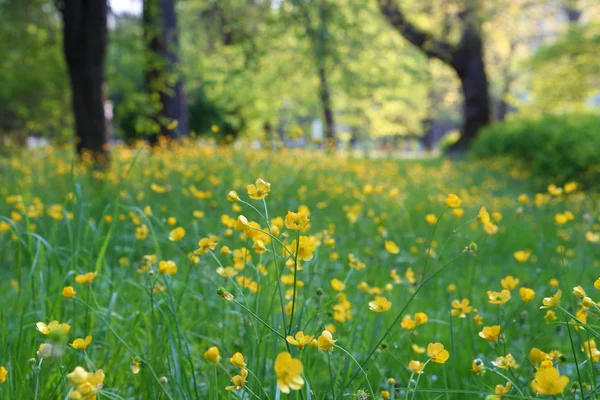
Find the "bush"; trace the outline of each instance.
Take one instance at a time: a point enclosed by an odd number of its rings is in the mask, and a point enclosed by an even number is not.
[[[588,185],[598,186],[600,182],[600,116],[591,114],[572,114],[560,116],[549,115],[538,119],[523,119],[494,124],[484,129],[480,136],[474,144],[473,153],[477,158],[506,157],[519,164],[530,171],[537,182],[546,184],[550,182],[559,184],[572,180]]]

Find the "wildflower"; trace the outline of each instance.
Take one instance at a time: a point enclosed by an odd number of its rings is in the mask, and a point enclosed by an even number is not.
[[[401,321],[401,327],[406,330],[410,331],[416,329],[417,323],[416,325],[416,321],[414,321],[410,315],[405,315]]]
[[[582,350],[586,353],[587,357],[591,359],[594,363],[600,361],[600,350],[597,349],[596,343],[594,339],[593,339],[588,340],[583,342]]]
[[[489,299],[489,303],[492,304],[501,305],[506,303],[511,297],[510,291],[504,289],[500,292],[491,291],[487,291],[487,292]]]
[[[54,347],[52,344],[48,343],[42,343],[39,347],[37,353],[36,351],[36,355],[40,358],[49,358],[51,357],[53,353]]]
[[[513,255],[516,261],[520,263],[524,263],[527,262],[531,255],[531,251],[529,250],[521,250],[514,252]]]
[[[244,359],[243,353],[237,352],[230,358],[230,362],[235,366],[239,368],[243,368],[247,365]]]
[[[391,308],[392,304],[387,298],[380,296],[376,296],[375,300],[370,302],[369,303],[369,307],[371,311],[377,312],[379,313],[388,311]]]
[[[519,291],[520,296],[523,302],[526,303],[530,301],[534,298],[535,294],[534,290],[529,288],[521,287]]]
[[[452,210],[452,214],[455,218],[459,218],[463,216],[464,214],[464,209],[460,208],[455,208]]]
[[[52,320],[48,325],[42,322],[38,322],[36,325],[36,329],[43,334],[49,336],[63,336],[67,334],[70,330],[71,326],[66,323],[60,323],[56,320]]]
[[[473,307],[468,304],[470,304],[470,300],[465,298],[460,301],[460,302],[456,299],[454,299],[451,303],[452,308],[451,313],[452,316],[457,316],[460,318],[466,318],[466,315],[472,312],[473,308]]]
[[[408,365],[408,368],[412,374],[422,374],[425,363],[419,361],[411,360]]]
[[[233,225],[233,227],[236,231],[240,232],[244,231],[245,232],[250,226],[250,224],[247,218],[243,215],[239,215],[237,219],[235,221]],[[251,231],[249,235],[246,236],[252,236],[252,232]]]
[[[335,291],[342,291],[346,288],[345,284],[341,281],[335,278],[331,280],[330,283],[332,287]]]
[[[485,372],[485,366],[482,360],[480,359],[476,359],[472,361],[472,366],[471,371],[475,373],[477,375],[483,375]]]
[[[244,387],[247,382],[248,371],[247,369],[242,367],[240,370],[240,374],[238,375],[234,375],[231,379],[232,385],[229,385],[224,388],[227,390],[240,390]]]
[[[220,356],[220,352],[217,346],[212,346],[207,350],[203,353],[203,357],[208,361],[214,363],[219,363],[221,358]]]
[[[545,319],[547,323],[557,320],[557,318],[556,313],[552,310],[548,310],[545,315],[544,318]]]
[[[425,220],[428,224],[433,225],[437,223],[437,216],[434,214],[428,214],[425,216]]]
[[[497,384],[495,387],[494,392],[497,394],[508,394],[512,386],[511,382],[509,380],[505,385]]]
[[[307,236],[300,236],[298,245],[295,239],[290,246],[294,253],[297,258],[304,261],[308,261],[312,260],[314,252],[316,248],[316,242]]]
[[[314,338],[314,336],[305,336],[303,332],[301,331],[300,331],[295,334],[295,337],[289,336],[286,337],[286,341],[291,344],[297,347],[298,347],[298,349],[302,350],[304,346],[310,343]]]
[[[583,299],[586,295],[585,290],[580,286],[578,286],[573,288],[573,295],[574,295],[580,299]]]
[[[532,363],[534,364],[538,364],[545,360],[548,360],[552,358],[549,355],[538,348],[533,347],[530,351],[529,353],[529,357]]]
[[[499,325],[495,325],[493,326],[487,326],[483,328],[481,332],[478,333],[479,336],[484,339],[492,342],[495,343],[497,342],[501,332],[501,326]]]
[[[449,351],[445,350],[443,344],[439,343],[429,343],[427,347],[427,354],[433,362],[443,364],[449,359]]]
[[[428,316],[424,313],[423,312],[419,312],[414,315],[415,321],[417,325],[421,325],[425,324],[428,320]]]
[[[501,286],[505,289],[510,291],[517,287],[519,283],[520,282],[518,278],[514,278],[514,277],[509,275],[502,279],[501,280]]]
[[[445,203],[448,208],[456,208],[460,206],[462,202],[462,201],[456,194],[450,193],[445,200]]]
[[[162,274],[171,275],[175,275],[177,272],[177,266],[175,262],[171,260],[163,260],[159,262],[159,273]]]
[[[135,235],[136,239],[141,240],[143,240],[147,238],[149,231],[148,227],[144,224],[140,225],[142,226],[137,227],[135,231]]]
[[[70,399],[83,399],[96,400],[98,391],[102,388],[105,375],[103,370],[99,370],[94,373],[88,372],[84,368],[77,366],[71,373],[67,374],[70,384],[73,388],[73,392],[69,396]]]
[[[600,243],[600,233],[598,232],[593,232],[589,231],[585,233],[585,237],[586,241],[592,244]]]
[[[277,383],[282,393],[290,394],[290,390],[300,390],[304,384],[304,380],[301,375],[303,370],[301,360],[292,358],[291,354],[287,352],[282,352],[276,358],[274,367],[277,378]]]
[[[411,349],[417,354],[422,354],[426,352],[426,348],[419,346],[418,345],[413,343],[411,346]]]
[[[88,273],[80,275],[75,276],[75,281],[80,284],[91,284],[94,280],[96,277],[98,273],[96,272],[88,272]]]
[[[317,340],[318,348],[325,351],[333,349],[337,340],[334,340],[330,331],[326,330],[324,330]]]
[[[384,242],[384,246],[386,251],[391,254],[398,254],[400,250],[396,243],[390,240]]]
[[[0,383],[4,383],[6,380],[8,373],[7,369],[3,366],[0,366]]]
[[[85,339],[80,338],[76,338],[73,342],[69,344],[72,348],[79,350],[85,351],[88,346],[92,341],[92,336],[86,336]]]
[[[177,227],[170,231],[169,238],[170,241],[180,241],[184,238],[185,234],[186,233],[184,228],[182,227]]]
[[[141,366],[141,361],[136,358],[133,358],[130,364],[131,365],[131,369],[133,374],[137,374],[140,372]]]
[[[553,367],[551,361],[544,361],[539,369],[535,372],[534,380],[530,383],[534,391],[539,394],[545,394],[552,395],[561,394],[564,390],[569,381],[568,377],[560,375],[557,369]]]
[[[75,297],[76,293],[76,292],[72,286],[67,286],[63,288],[62,293],[63,297],[67,298],[71,298]]]
[[[506,356],[500,356],[495,359],[495,361],[491,361],[493,365],[499,368],[505,369],[514,368],[518,368],[519,366],[516,362],[514,358],[511,354],[507,354]]]
[[[268,196],[270,189],[270,183],[265,182],[264,180],[259,178],[255,182],[255,184],[251,184],[247,185],[247,191],[250,198],[256,200],[261,200]]]
[[[386,390],[382,390],[380,393],[381,397],[384,399],[389,399],[390,397],[390,392]]]
[[[307,227],[309,223],[309,219],[307,215],[303,213],[295,213],[289,210],[285,218],[285,225],[288,229],[293,230],[301,230]]]
[[[206,238],[202,238],[198,243],[199,248],[193,252],[196,254],[200,255],[205,254],[215,249],[217,245],[218,240],[216,236],[213,235]]]
[[[234,190],[230,190],[232,191],[229,191],[227,196],[227,200],[231,202],[236,202],[240,200],[238,193]]]
[[[582,306],[586,308],[592,308],[596,307],[596,303],[589,297],[588,298],[587,296],[582,299]],[[582,311],[586,311],[584,310],[579,310]]]
[[[558,290],[552,297],[545,297],[543,300],[543,305],[539,308],[552,308],[556,307],[560,304],[560,300],[562,295],[562,291]]]

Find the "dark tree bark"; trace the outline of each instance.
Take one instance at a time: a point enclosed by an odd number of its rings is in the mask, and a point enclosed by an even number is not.
[[[407,40],[429,57],[439,59],[454,69],[459,78],[464,99],[463,108],[464,121],[461,136],[457,143],[450,147],[450,151],[460,151],[469,148],[480,129],[490,123],[491,116],[488,84],[483,55],[483,44],[478,23],[472,11],[465,13],[462,17],[464,25],[459,43],[455,46],[445,41],[436,39],[428,33],[422,31],[408,21],[405,16],[399,8],[391,4],[390,0],[377,0],[382,13],[390,24]]]
[[[105,70],[105,57],[108,38],[107,24],[108,0],[63,0],[58,2],[58,8],[63,18],[63,28],[64,52],[72,90],[73,109],[75,117],[76,147],[79,156],[85,151],[90,151],[97,161],[108,162],[108,139],[104,108],[105,92],[104,88]]]
[[[144,34],[147,44],[147,54],[145,76],[146,90],[151,99],[157,95],[160,100],[160,107],[157,113],[153,117],[160,127],[160,132],[150,135],[148,139],[152,145],[156,143],[159,135],[173,137],[178,137],[188,134],[189,126],[188,112],[182,79],[179,67],[180,62],[178,54],[179,46],[177,23],[174,0],[144,0],[143,7],[143,20]],[[175,128],[173,121],[177,121]]]
[[[327,141],[331,145],[335,145],[335,126],[334,117],[331,105],[331,100],[330,91],[324,66],[318,68],[320,84],[320,98],[325,120],[325,134]]]

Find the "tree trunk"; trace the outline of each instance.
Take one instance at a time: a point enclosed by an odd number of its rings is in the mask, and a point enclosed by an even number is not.
[[[465,28],[460,42],[452,57],[452,66],[460,79],[463,96],[463,126],[461,138],[449,148],[450,152],[461,151],[469,148],[481,128],[489,124],[491,119],[490,101],[487,78],[483,56],[481,35],[473,25],[469,24]]]
[[[149,135],[149,143],[156,144],[159,135],[173,137],[178,137],[188,134],[189,126],[188,112],[183,84],[180,71],[180,61],[178,55],[179,45],[177,27],[177,19],[174,0],[144,0],[143,6],[143,17],[144,35],[146,39],[148,52],[146,62],[145,80],[147,92],[151,99],[157,95],[160,100],[160,106],[153,118],[160,128],[160,132]]]
[[[320,98],[325,120],[325,134],[327,141],[328,146],[335,148],[335,128],[334,117],[333,112],[331,106],[331,102],[330,91],[326,75],[325,67],[321,65],[318,69],[318,71],[320,82]]]
[[[105,67],[105,58],[108,34],[107,29],[107,0],[63,0],[58,7],[62,15],[63,21],[64,50],[72,91],[73,109],[75,117],[76,147],[79,156],[85,151],[91,152],[96,161],[108,162],[108,137],[107,133],[104,106],[105,94],[104,89]]]

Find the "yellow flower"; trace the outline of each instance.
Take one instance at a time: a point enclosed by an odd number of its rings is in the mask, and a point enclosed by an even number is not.
[[[545,315],[544,318],[545,319],[547,323],[557,320],[557,318],[556,313],[552,310],[548,310]]]
[[[508,394],[512,386],[511,382],[506,382],[506,384],[505,385],[497,384],[495,387],[494,392],[497,394]]]
[[[86,336],[85,339],[79,338],[75,339],[72,343],[68,344],[72,347],[76,349],[84,351],[92,341],[92,336]]]
[[[377,312],[379,313],[388,311],[391,308],[392,304],[387,298],[380,296],[376,296],[375,300],[370,302],[369,303],[369,307],[371,311]]]
[[[443,364],[449,359],[449,351],[445,350],[443,344],[439,343],[429,343],[427,347],[427,354],[433,362]]]
[[[493,326],[487,326],[483,328],[481,332],[479,332],[479,336],[484,339],[492,342],[495,343],[497,342],[501,332],[501,326],[499,325],[495,325]]]
[[[535,294],[535,292],[534,290],[529,288],[521,287],[519,291],[520,296],[522,299],[524,303],[526,303],[530,301],[534,298]]]
[[[504,288],[501,292],[489,291],[487,291],[487,293],[489,298],[489,302],[490,304],[501,305],[506,303],[511,297],[510,291],[505,289]]]
[[[529,259],[531,255],[531,251],[529,250],[520,250],[515,252],[514,251],[513,255],[516,261],[518,261],[520,263],[525,263]]]
[[[518,278],[513,278],[515,277],[509,275],[502,279],[501,280],[501,285],[504,289],[508,290],[512,290],[518,286],[519,282],[520,282]]]
[[[288,211],[285,220],[285,225],[288,229],[293,230],[300,230],[304,229],[308,226],[309,222],[308,216],[304,213],[295,213],[291,211]]]
[[[238,193],[234,190],[230,190],[232,191],[229,191],[227,196],[227,200],[231,202],[236,202],[240,200]]]
[[[459,218],[463,216],[464,214],[464,209],[460,208],[456,208],[452,210],[452,214],[455,218]]]
[[[217,245],[218,240],[216,236],[213,235],[206,238],[202,238],[198,243],[199,248],[193,252],[196,254],[200,255],[205,254],[215,249]]]
[[[462,201],[456,194],[450,193],[445,200],[445,203],[448,208],[456,208],[460,206],[462,202]]]
[[[220,352],[217,346],[212,346],[203,353],[203,357],[208,361],[214,363],[219,363],[221,358],[220,356]]]
[[[384,242],[384,246],[386,251],[391,254],[398,254],[400,250],[396,243],[393,241],[389,240]]]
[[[170,231],[169,238],[170,241],[180,241],[184,238],[185,234],[186,233],[184,228],[182,227],[177,227]]]
[[[566,183],[565,184],[563,188],[564,188],[564,192],[567,193],[571,193],[577,190],[578,188],[578,183],[573,181],[571,181]]]
[[[425,324],[428,320],[428,316],[424,313],[423,312],[419,312],[414,315],[414,318],[417,325],[421,325]]]
[[[290,390],[300,390],[304,384],[304,380],[302,377],[303,366],[300,360],[292,358],[291,354],[287,352],[282,352],[276,358],[274,367],[277,378],[277,383],[282,393],[290,394]]]
[[[534,379],[531,383],[532,388],[536,393],[541,394],[553,395],[560,394],[564,391],[569,381],[568,377],[560,375],[557,369],[553,367],[551,361],[544,361],[539,369],[535,373]],[[549,365],[545,364],[549,362]]]
[[[573,288],[573,295],[574,295],[580,299],[582,299],[587,296],[586,295],[585,290],[580,286],[578,286]]]
[[[552,297],[545,297],[543,300],[543,305],[539,308],[552,308],[556,307],[560,304],[560,300],[562,295],[562,291],[558,290]]]
[[[469,305],[470,303],[469,299],[466,299],[466,298],[459,302],[456,298],[451,303],[452,308],[451,313],[452,316],[457,316],[460,318],[466,318],[466,315],[472,312],[473,308],[473,307]]]
[[[480,359],[476,359],[472,361],[472,366],[471,371],[475,373],[477,375],[481,375],[485,373],[485,366],[482,360]]]
[[[237,352],[230,358],[230,362],[235,366],[239,368],[243,368],[247,365],[244,358],[243,354],[239,352]]]
[[[511,354],[507,354],[506,356],[500,356],[495,359],[495,361],[491,361],[493,365],[499,368],[505,369],[514,368],[518,368],[519,366],[516,362],[514,358]]]
[[[425,363],[418,361],[415,360],[411,360],[408,365],[408,368],[412,374],[422,374]]]
[[[325,351],[333,349],[337,340],[334,340],[330,331],[328,330],[324,330],[317,340],[318,348]]]
[[[434,214],[427,214],[425,217],[426,222],[429,224],[433,225],[437,223],[437,216]]]
[[[98,391],[102,388],[105,375],[103,370],[99,370],[94,373],[88,372],[83,368],[78,366],[70,373],[66,375],[68,377],[73,390],[68,399],[76,400],[83,399],[96,400]]]
[[[600,243],[600,233],[598,232],[594,232],[588,231],[587,233],[586,231],[585,237],[586,241],[593,244]]]
[[[386,390],[382,390],[380,393],[381,397],[385,400],[390,398],[390,392]]]
[[[477,219],[479,221],[484,225],[491,222],[491,220],[490,216],[485,207],[482,206],[479,211]]]
[[[341,281],[335,278],[331,280],[330,283],[332,287],[335,291],[342,291],[346,288],[345,284]]]
[[[40,332],[45,335],[52,335],[63,336],[67,334],[70,330],[71,326],[66,323],[60,323],[56,320],[52,320],[48,325],[42,322],[38,322],[36,325],[36,329]]]
[[[240,232],[248,230],[249,225],[249,221],[247,219],[244,215],[239,215],[237,219],[235,221],[233,225],[233,227],[236,231]],[[252,236],[253,232],[251,230],[247,236]]]
[[[177,266],[175,262],[171,260],[163,260],[159,262],[159,273],[162,274],[173,275],[177,273]]]
[[[405,315],[401,321],[401,327],[406,330],[410,331],[416,329],[417,326],[416,321],[414,321],[410,315]]]
[[[4,383],[6,380],[8,373],[7,369],[3,366],[0,366],[0,383]]]
[[[582,349],[586,354],[588,358],[589,358],[594,362],[596,362],[600,361],[600,350],[597,349],[596,343],[594,339],[590,339],[592,340],[585,341],[584,340]]]
[[[245,367],[240,369],[240,374],[238,375],[234,375],[231,379],[232,385],[226,386],[225,390],[240,390],[244,387],[247,382],[248,371]]]
[[[529,357],[532,363],[534,364],[538,364],[545,360],[550,360],[551,358],[548,354],[539,349],[535,347],[531,349],[529,353]]]
[[[75,277],[75,281],[80,284],[89,284],[93,282],[96,277],[98,273],[96,272],[89,272],[87,273],[82,275],[78,275]]]
[[[290,247],[292,251],[298,259],[305,261],[309,261],[313,259],[313,254],[316,248],[316,242],[311,238],[307,236],[300,236],[299,244],[297,244],[296,240],[293,241]]]
[[[141,366],[141,362],[137,359],[133,358],[135,359],[132,359],[131,364],[130,362],[132,372],[133,374],[137,374],[140,372]]]
[[[255,182],[255,184],[251,184],[247,185],[247,191],[250,198],[256,200],[260,200],[265,198],[269,194],[270,190],[270,183],[265,182],[264,180],[259,178]]]
[[[148,227],[144,224],[142,224],[142,225],[136,228],[135,233],[136,239],[141,240],[143,240],[147,238],[149,231]]]
[[[48,343],[42,343],[39,347],[37,353],[36,351],[36,355],[40,358],[48,358],[52,357],[53,353],[54,346],[52,344]]]
[[[418,346],[419,345],[413,343],[411,346],[411,349],[417,354],[422,354],[426,352],[426,350],[424,347]]]
[[[67,298],[71,298],[75,297],[76,293],[76,292],[72,286],[67,286],[63,288],[62,293],[63,297]]]
[[[303,332],[301,331],[300,331],[295,334],[295,338],[291,336],[287,336],[286,339],[287,342],[297,347],[301,350],[302,350],[304,346],[310,343],[314,338],[314,336],[305,336]]]

